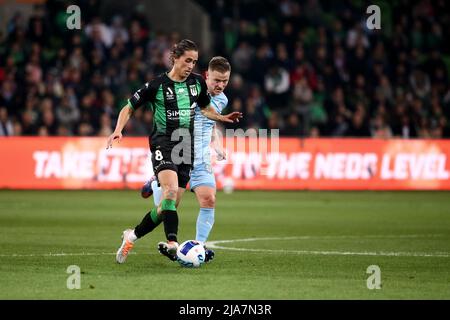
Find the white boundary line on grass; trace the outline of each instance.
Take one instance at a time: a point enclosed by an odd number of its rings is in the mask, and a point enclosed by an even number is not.
[[[309,236],[287,237],[254,238],[212,241],[207,243],[208,248],[236,251],[254,252],[277,253],[313,255],[345,255],[368,256],[391,256],[414,257],[450,257],[450,252],[437,252],[433,253],[419,252],[389,252],[383,251],[375,252],[365,251],[361,252],[343,251],[329,251],[307,250],[292,250],[276,249],[278,250],[266,249],[240,248],[223,246],[217,244],[241,242],[266,241],[273,240],[306,240],[315,239],[320,240],[331,239],[395,239],[422,238],[439,237],[443,235],[433,234],[431,235],[388,235],[384,236],[380,235],[356,236]]]
[[[230,247],[218,245],[220,244],[229,243],[243,242],[266,241],[309,240],[358,239],[405,239],[442,237],[442,234],[431,234],[427,235],[384,235],[340,236],[304,236],[282,237],[250,238],[213,241],[207,242],[208,248],[235,251],[256,252],[293,254],[314,255],[344,255],[367,256],[392,256],[415,257],[450,257],[450,252],[437,252],[433,253],[419,252],[387,252],[383,251],[375,252],[365,251],[361,252],[343,251],[329,251],[309,250],[259,249]],[[116,253],[101,252],[97,253],[82,252],[78,253],[63,253],[23,254],[0,254],[0,257],[55,257],[78,256],[93,256],[116,255]],[[136,254],[138,253],[132,252],[129,254]],[[153,253],[144,253],[148,255]]]
[[[107,252],[93,253],[82,252],[80,253],[54,253],[34,254],[0,254],[0,257],[56,257],[75,256],[95,256],[110,255],[114,255],[117,253],[105,253]],[[131,252],[130,254],[136,254],[132,252]]]

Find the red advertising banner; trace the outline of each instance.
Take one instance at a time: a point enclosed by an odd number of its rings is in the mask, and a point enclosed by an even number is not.
[[[218,181],[226,181],[227,177],[232,177],[236,188],[241,189],[262,189],[285,190],[309,189],[314,190],[450,190],[450,140],[386,140],[364,139],[281,139],[279,141],[278,151],[270,150],[266,153],[239,151],[231,154],[230,164],[224,165],[216,164],[215,170]]]
[[[0,170],[0,188],[29,189],[106,189],[129,188],[140,188],[144,182],[153,174],[149,157],[148,138],[124,138],[120,144],[116,143],[112,149],[106,150],[106,138],[82,138],[60,137],[49,138],[37,137],[11,137],[9,138],[0,138],[0,151],[2,155]]]
[[[223,141],[227,151],[227,161],[213,161],[213,168],[219,189],[226,185],[238,189],[294,190],[307,189],[318,190],[450,190],[450,140],[395,140],[355,139],[308,139],[282,138],[275,140],[259,138],[228,138]],[[151,165],[147,138],[137,138],[125,137],[120,144],[115,143],[112,149],[106,150],[106,138],[82,138],[60,137],[51,138],[35,137],[9,137],[0,139],[1,164],[0,169],[0,188],[23,189],[116,189],[129,188],[138,189],[153,173]]]

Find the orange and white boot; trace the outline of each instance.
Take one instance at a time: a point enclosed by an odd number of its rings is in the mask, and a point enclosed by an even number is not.
[[[123,231],[122,240],[122,244],[120,248],[118,250],[116,255],[116,259],[117,263],[121,264],[125,262],[127,258],[128,255],[133,248],[136,237],[134,233],[134,230],[130,229],[126,229],[128,230]]]

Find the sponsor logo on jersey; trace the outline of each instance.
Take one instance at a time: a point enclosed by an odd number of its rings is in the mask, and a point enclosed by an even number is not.
[[[192,96],[197,96],[198,94],[197,90],[197,86],[195,85],[190,85],[189,88]]]
[[[185,109],[181,110],[166,110],[167,115],[169,119],[174,120],[172,119],[177,119],[181,116],[182,117],[192,116],[194,113],[194,111],[192,110],[188,110]]]
[[[166,95],[166,99],[169,100],[173,100],[175,98],[174,95],[174,94],[171,88],[169,88],[171,87],[167,88]]]

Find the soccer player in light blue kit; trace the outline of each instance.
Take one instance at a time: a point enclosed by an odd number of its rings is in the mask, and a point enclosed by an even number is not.
[[[214,224],[215,208],[216,184],[211,164],[210,146],[211,141],[217,154],[217,160],[222,160],[226,159],[226,154],[217,133],[215,122],[202,115],[198,106],[195,107],[194,129],[194,162],[190,177],[190,188],[195,194],[199,203],[200,207],[196,225],[196,240],[205,245]],[[223,92],[229,81],[231,71],[231,67],[227,59],[220,57],[214,57],[210,60],[206,77],[206,82],[211,99],[211,104],[219,114],[227,106],[228,100]],[[161,197],[161,190],[154,176],[143,186],[141,193],[142,197],[147,198],[153,194],[155,206],[159,205]],[[205,249],[206,257],[205,262],[211,261],[214,257],[214,252],[209,249]]]

